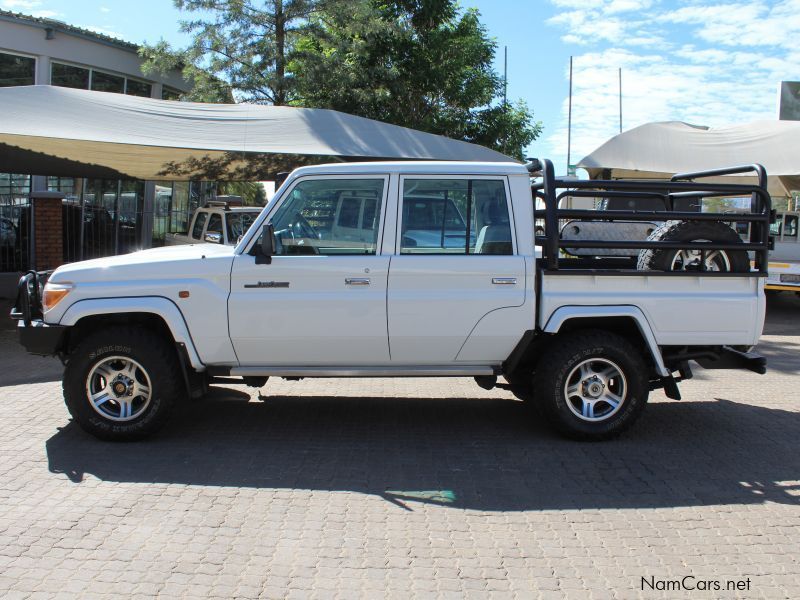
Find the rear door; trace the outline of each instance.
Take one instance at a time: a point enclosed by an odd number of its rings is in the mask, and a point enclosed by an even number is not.
[[[525,259],[517,253],[506,177],[436,176],[403,176],[400,181],[396,252],[391,261],[388,292],[388,323],[392,363],[442,365],[458,361],[481,363],[499,363],[507,357],[520,335],[519,320],[514,309],[525,303]]]

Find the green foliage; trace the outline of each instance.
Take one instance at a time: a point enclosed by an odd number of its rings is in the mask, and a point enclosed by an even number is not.
[[[147,72],[181,68],[196,86],[187,99],[219,102],[242,101],[332,109],[480,144],[522,159],[524,148],[540,134],[542,128],[524,102],[502,104],[503,82],[492,66],[497,43],[489,38],[476,10],[461,11],[454,0],[195,0],[174,0],[176,6],[198,17],[181,23],[182,30],[195,36],[187,50],[175,50],[163,41],[141,50]]]
[[[266,193],[262,184],[257,182],[230,181],[232,182],[217,182],[217,195],[231,195],[240,196],[243,200],[244,205],[253,206],[262,206],[267,202]]]
[[[455,2],[448,0],[368,1],[335,3],[313,16],[317,27],[297,43],[290,67],[297,80],[295,104],[329,108],[480,144],[520,158],[526,146],[538,136],[541,130],[524,102],[504,105],[496,102],[502,94],[503,81],[491,67],[497,44],[488,36],[476,10],[459,11]]]
[[[188,98],[203,101],[232,101],[231,90],[235,93],[237,101],[286,105],[293,94],[294,78],[286,69],[287,62],[292,58],[294,45],[299,36],[309,34],[314,27],[309,21],[323,0],[265,0],[257,4],[246,0],[173,0],[176,7],[187,12],[196,14],[197,18],[181,22],[181,30],[194,36],[191,45],[185,50],[175,50],[162,41],[152,46],[145,46],[140,53],[147,60],[143,69],[163,72],[168,68],[181,67],[186,78],[194,82],[195,88]]]

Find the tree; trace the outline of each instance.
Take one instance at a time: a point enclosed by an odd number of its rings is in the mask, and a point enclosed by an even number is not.
[[[492,67],[497,43],[489,38],[476,10],[460,11],[453,0],[363,0],[359,2],[331,3],[311,17],[316,26],[298,41],[290,67],[295,77],[297,96],[295,102],[303,105],[329,108],[472,142],[521,158],[525,147],[539,135],[542,126],[534,121],[525,103],[505,104],[499,102],[504,83]]]
[[[185,77],[194,82],[194,90],[188,97],[204,101],[232,100],[230,89],[234,93],[236,100],[277,105],[287,105],[293,96],[294,80],[286,65],[293,57],[295,41],[302,35],[309,35],[313,26],[312,17],[324,0],[266,0],[259,3],[249,0],[173,0],[177,8],[192,13],[200,13],[196,19],[181,22],[181,30],[193,34],[193,41],[186,50],[176,50],[164,41],[143,48],[140,53],[146,60],[143,70],[148,71],[155,70],[163,72],[171,68],[182,68]]]
[[[542,131],[524,102],[501,103],[503,82],[492,66],[497,44],[489,38],[476,10],[461,11],[454,0],[237,0],[174,0],[176,7],[199,15],[197,19],[181,22],[182,29],[193,34],[193,41],[186,50],[174,50],[165,41],[142,49],[146,69],[163,71],[180,67],[196,86],[187,98],[200,101],[242,101],[332,109],[480,144],[522,159],[524,149]]]

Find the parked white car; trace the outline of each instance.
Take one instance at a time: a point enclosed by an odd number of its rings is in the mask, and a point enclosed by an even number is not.
[[[295,170],[235,247],[206,244],[158,249],[65,265],[51,273],[40,297],[41,274],[24,276],[15,310],[21,341],[32,354],[58,354],[66,362],[63,385],[67,407],[80,426],[99,437],[112,440],[140,438],[162,428],[181,397],[198,397],[214,382],[242,381],[260,387],[271,377],[472,377],[483,387],[503,386],[534,405],[565,435],[586,439],[608,439],[632,425],[643,411],[650,389],[663,388],[669,397],[680,398],[677,382],[691,377],[690,359],[707,368],[742,368],[764,373],[765,359],[749,352],[762,334],[770,196],[759,186],[742,186],[741,194],[754,193],[761,206],[750,215],[753,226],[750,242],[693,238],[687,224],[682,241],[560,240],[558,220],[579,217],[572,211],[558,209],[561,188],[591,187],[593,195],[641,191],[651,194],[709,193],[709,187],[692,182],[569,182],[555,178],[549,161],[542,162],[544,182],[531,186],[529,169],[517,163],[412,162],[322,165]],[[754,252],[757,269],[742,272],[662,267],[677,264],[671,257],[689,249],[738,257]],[[561,249],[578,243],[591,247],[638,247],[651,255],[643,268],[620,268],[614,257],[566,258]],[[591,211],[590,220],[617,218],[608,211]],[[705,224],[715,216],[696,213],[685,218]],[[645,220],[653,216],[631,210],[620,217]],[[542,198],[547,210],[534,215],[534,198]],[[543,234],[534,236],[535,220],[545,223]]]

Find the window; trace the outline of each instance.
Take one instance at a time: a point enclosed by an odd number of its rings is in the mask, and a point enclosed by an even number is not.
[[[125,94],[151,98],[152,92],[152,84],[142,81],[89,68],[55,62],[51,66],[51,84],[57,86]]]
[[[162,100],[180,100],[182,92],[176,89],[166,86],[162,86]]]
[[[500,180],[466,179],[405,179],[403,188],[401,254],[485,254],[508,255],[513,253],[511,230],[504,183]]]
[[[797,237],[798,231],[798,216],[794,215],[785,215],[785,219],[784,238],[793,238]]]
[[[192,232],[192,238],[197,239],[201,239],[202,234],[206,219],[207,219],[208,213],[204,212],[200,212],[195,221]]]
[[[131,79],[127,79],[125,94],[143,97],[151,97],[152,93],[152,84]]]
[[[93,69],[91,80],[91,89],[95,91],[99,91],[117,93],[124,93],[125,87],[125,79],[126,78],[94,70]]]
[[[230,212],[226,214],[227,233],[229,242],[236,242],[240,236],[244,234],[248,230],[255,220],[259,213],[253,212]]]
[[[0,198],[23,197],[27,197],[30,192],[30,176],[26,175],[18,174],[0,173]]]
[[[0,87],[32,85],[35,83],[35,59],[33,58],[4,53],[0,53]]]
[[[51,66],[51,84],[56,86],[80,89],[89,89],[90,73],[90,69],[70,65],[53,62]]]
[[[222,234],[222,220],[219,214],[214,213],[210,215],[208,225],[206,229],[207,233],[211,232],[218,233]]]
[[[355,228],[359,227],[359,219],[361,207],[363,200],[358,197],[344,197],[341,201],[337,223],[338,227]]]
[[[276,254],[291,255],[371,255],[376,253],[379,225],[379,218],[385,179],[314,179],[298,182],[272,219],[277,242]],[[371,220],[359,227],[363,206],[366,201],[373,204]]]

